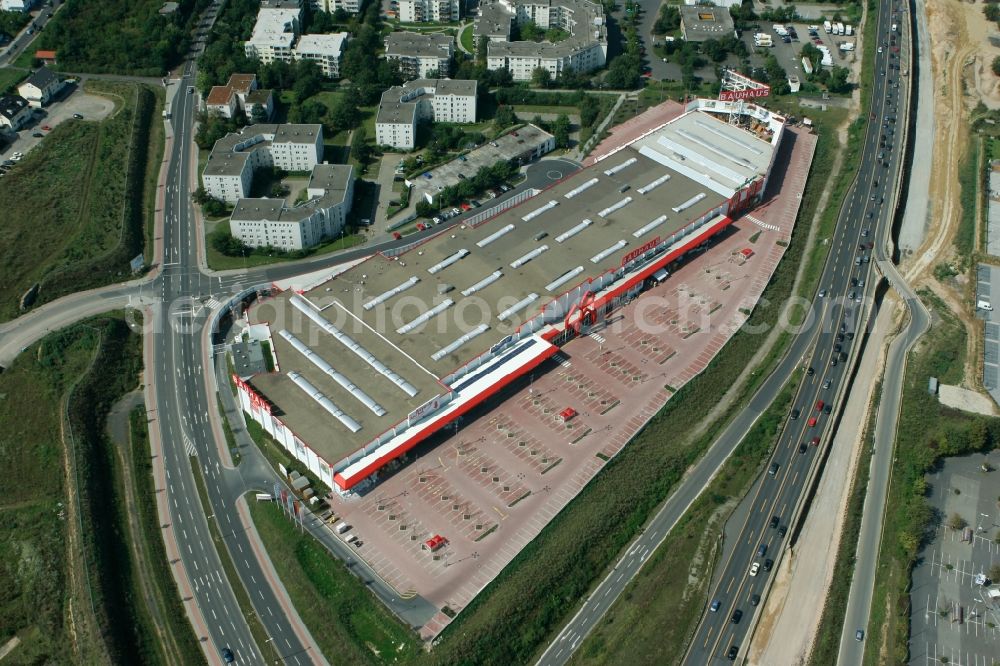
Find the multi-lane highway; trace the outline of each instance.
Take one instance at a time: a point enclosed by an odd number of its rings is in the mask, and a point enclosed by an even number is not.
[[[781,527],[790,524],[806,489],[821,449],[831,438],[830,417],[825,412],[849,377],[845,376],[846,361],[860,350],[861,331],[856,330],[862,307],[859,296],[872,294],[873,265],[864,262],[873,255],[874,241],[890,223],[891,211],[884,203],[892,197],[895,174],[902,156],[902,128],[897,131],[899,88],[898,49],[901,35],[891,31],[898,10],[894,2],[880,3],[876,31],[879,46],[875,55],[870,117],[856,179],[843,206],[822,281],[816,308],[824,325],[813,332],[815,345],[790,415],[777,444],[767,471],[752,492],[752,500],[738,530],[733,530],[711,588],[709,604],[687,654],[686,664],[706,664],[735,658],[743,647],[752,616],[769,587],[770,570],[783,554],[788,536],[781,537]]]

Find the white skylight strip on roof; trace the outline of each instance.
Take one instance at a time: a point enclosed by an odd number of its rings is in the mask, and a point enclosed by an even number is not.
[[[559,201],[552,200],[541,207],[521,217],[521,219],[526,222],[559,205]]]
[[[466,249],[461,249],[428,269],[429,273],[434,274],[453,264],[471,253]]]
[[[683,129],[678,129],[677,134],[713,153],[727,160],[744,168],[753,169],[753,164],[746,158],[734,154],[698,136]]]
[[[734,185],[738,185],[746,179],[745,175],[721,164],[717,161],[711,159],[706,155],[691,148],[680,144],[665,137],[659,137],[658,142],[663,148],[676,154],[692,168],[698,168],[712,172],[708,175],[716,180],[728,180]]]
[[[664,223],[668,219],[668,215],[661,215],[653,220],[649,223],[634,232],[633,231],[633,236],[637,238],[645,234]]]
[[[619,250],[625,247],[628,243],[624,240],[621,240],[590,258],[593,263],[597,263]]]
[[[707,195],[703,192],[694,196],[682,203],[677,206],[672,208],[673,211],[678,213],[692,206],[702,200],[706,198]]]
[[[665,174],[646,185],[637,189],[638,192],[643,195],[651,191],[660,185],[668,181],[672,177],[668,174]]]
[[[594,177],[564,195],[566,199],[571,199],[581,193],[585,191],[599,182],[599,178]]]
[[[292,334],[285,330],[280,330],[279,334],[318,368],[330,377],[343,388],[349,392],[370,410],[378,416],[383,416],[387,411],[345,376],[337,371],[319,355]]]
[[[477,246],[481,248],[486,246],[498,239],[516,228],[514,224],[508,224],[508,225],[489,235],[477,242]]]
[[[738,138],[720,130],[718,127],[714,126],[710,123],[700,120],[696,120],[694,124],[726,140],[736,144],[749,151],[757,155],[763,155],[764,151],[754,145],[749,141],[744,141]]]
[[[579,266],[566,272],[555,280],[546,285],[546,290],[551,292],[583,272],[583,266]]]
[[[342,410],[307,380],[296,372],[290,372],[287,376],[294,383],[353,433],[357,432],[362,428],[356,421]]]
[[[632,202],[632,198],[629,196],[604,209],[597,214],[601,217],[605,217],[618,210],[622,208]]]
[[[715,175],[691,167],[697,165],[689,165],[671,157],[650,146],[644,145],[639,148],[639,152],[650,159],[662,165],[707,188],[713,192],[727,199],[732,197],[736,191],[735,186],[722,183]]]
[[[309,304],[298,295],[293,295],[289,300],[293,306],[308,317],[318,326],[332,336],[356,355],[366,362],[380,374],[384,376],[411,397],[417,394],[417,389],[397,373],[389,368],[363,347],[346,334],[331,324]]]
[[[443,312],[455,303],[450,299],[445,300],[417,317],[409,323],[405,324],[396,330],[397,334],[404,334],[409,332]]]
[[[549,249],[548,245],[543,245],[521,256],[509,265],[513,268],[518,268],[528,262],[545,252]]]
[[[505,321],[521,310],[536,301],[540,296],[536,293],[531,293],[525,298],[519,301],[510,307],[501,312],[497,316],[498,320]]]
[[[557,242],[561,243],[581,232],[592,224],[592,220],[588,219],[584,219],[583,221],[555,238]]]
[[[490,326],[484,323],[454,341],[445,347],[434,353],[431,356],[433,360],[437,361],[454,351],[476,337],[489,330]]]
[[[414,276],[396,287],[385,292],[375,297],[362,305],[365,310],[369,310],[392,297],[408,289],[416,284],[421,280],[418,277]]]
[[[612,167],[604,171],[604,175],[611,176],[621,171],[634,164],[638,161],[636,157],[633,157],[620,164],[614,167]]]
[[[463,296],[469,296],[483,289],[499,279],[503,276],[502,271],[497,270],[461,292]]]

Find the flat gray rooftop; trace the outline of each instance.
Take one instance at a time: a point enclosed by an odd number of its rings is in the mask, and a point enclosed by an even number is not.
[[[727,7],[719,7],[700,5],[691,6],[683,5],[679,7],[683,34],[687,41],[700,42],[710,39],[718,39],[730,36],[735,36],[735,27],[733,19]]]

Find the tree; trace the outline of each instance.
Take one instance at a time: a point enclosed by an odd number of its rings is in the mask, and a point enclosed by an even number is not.
[[[323,80],[323,74],[318,64],[312,60],[305,59],[297,61],[295,69],[295,82],[292,88],[297,101],[300,103],[319,92],[322,86]]]
[[[358,108],[355,95],[348,94],[340,98],[331,110],[329,116],[329,121],[332,126],[332,129],[336,132],[347,130],[358,126],[361,121],[361,115]]]
[[[552,79],[550,71],[546,68],[541,66],[535,68],[532,72],[532,85],[543,88],[548,87]]]
[[[608,87],[615,89],[635,89],[639,83],[641,62],[638,56],[630,53],[625,53],[620,55],[612,61],[604,80]]]
[[[351,154],[360,164],[362,173],[364,173],[369,162],[372,156],[372,149],[366,140],[366,131],[364,127],[358,127],[353,134],[351,144]]]
[[[834,66],[831,72],[827,87],[830,92],[839,93],[845,93],[851,91],[851,85],[847,80],[850,72],[847,68],[839,66]]]
[[[323,122],[328,112],[327,106],[318,100],[310,99],[301,104],[293,105],[288,114],[289,121],[293,123],[304,124],[319,124]]]
[[[968,526],[968,522],[957,513],[952,513],[948,520],[947,525],[950,528],[954,530],[961,530]]]
[[[494,124],[498,129],[502,129],[508,127],[517,123],[517,117],[512,107],[508,105],[501,105],[498,109],[494,120]]]
[[[991,67],[993,72],[996,76],[1000,76],[1000,56],[998,56],[993,59]]]
[[[676,31],[680,26],[680,13],[678,7],[664,3],[661,8],[660,13],[652,28],[654,34],[662,35]]]
[[[268,117],[267,110],[263,104],[256,104],[251,108],[250,121],[253,124],[258,124],[265,123],[269,120]]]
[[[566,114],[560,114],[552,125],[551,131],[554,137],[556,147],[561,148],[567,148],[569,145],[569,137],[571,125],[569,118]]]
[[[818,68],[822,59],[822,53],[814,44],[807,42],[803,46],[800,52],[800,57],[805,58],[811,62],[814,68]]]
[[[487,61],[489,38],[485,35],[481,35],[478,41],[476,48],[475,60],[478,64],[485,65]]]

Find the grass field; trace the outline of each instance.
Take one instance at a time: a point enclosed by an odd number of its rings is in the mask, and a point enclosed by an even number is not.
[[[474,36],[474,25],[470,24],[460,33],[460,42],[466,51],[474,55],[476,51],[475,39]]]
[[[29,71],[8,67],[2,67],[0,70],[0,95],[14,88],[22,80],[27,77]]]
[[[516,112],[527,114],[565,114],[569,116],[579,116],[579,111],[577,107],[573,106],[537,105],[526,105],[514,104],[513,107]]]
[[[4,223],[0,228],[0,272],[5,278],[0,288],[0,321],[17,316],[21,297],[34,285],[39,285],[37,303],[49,301],[65,294],[114,282],[129,277],[128,261],[143,250],[147,219],[146,207],[150,205],[162,147],[162,133],[151,132],[158,97],[147,87],[133,84],[89,80],[86,91],[112,98],[117,104],[114,114],[101,122],[71,121],[61,124],[9,174],[0,181],[0,210],[4,210]]]
[[[323,654],[337,663],[350,664],[387,664],[411,662],[422,653],[416,636],[393,617],[385,607],[374,601],[370,594],[346,568],[308,534],[303,534],[286,516],[275,503],[249,501],[248,505],[254,522],[281,579],[293,603],[315,638]]]

